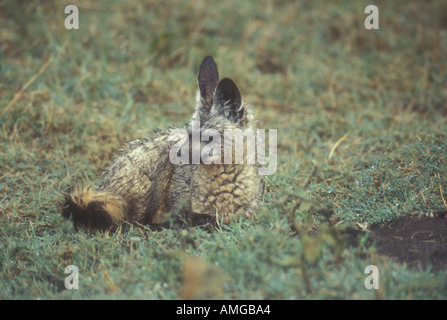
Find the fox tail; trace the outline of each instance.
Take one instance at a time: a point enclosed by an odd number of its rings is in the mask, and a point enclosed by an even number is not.
[[[76,229],[80,227],[85,227],[88,229],[99,229],[103,231],[113,230],[123,221],[125,214],[126,202],[122,197],[114,195],[106,191],[96,191],[89,187],[74,187],[72,191],[66,195],[62,205],[62,215],[66,218],[71,218]]]

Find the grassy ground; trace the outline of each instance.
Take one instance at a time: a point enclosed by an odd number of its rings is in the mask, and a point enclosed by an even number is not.
[[[378,254],[374,246],[367,246],[368,232],[361,236],[356,246],[347,248],[343,229],[365,227],[404,215],[426,215],[446,210],[447,182],[447,53],[447,6],[445,1],[374,1],[380,11],[380,30],[366,30],[364,9],[371,1],[184,1],[79,1],[79,30],[64,29],[64,7],[77,1],[25,1],[5,0],[0,7],[0,299],[80,299],[125,298],[148,299],[205,298],[238,299],[406,299],[447,298],[447,275],[445,270],[414,269]],[[238,221],[213,233],[197,228],[182,230],[166,229],[154,232],[142,227],[126,226],[114,234],[89,235],[75,230],[60,216],[59,201],[72,184],[97,184],[102,168],[123,143],[149,134],[153,129],[179,125],[187,121],[194,107],[197,66],[206,54],[215,57],[222,77],[233,77],[246,101],[254,105],[261,129],[278,128],[278,171],[267,178],[264,205],[256,221]],[[380,290],[365,290],[365,266],[373,264],[379,268]],[[69,264],[79,267],[79,290],[64,289],[65,269]],[[291,225],[298,223],[299,228],[318,231],[294,233]]]

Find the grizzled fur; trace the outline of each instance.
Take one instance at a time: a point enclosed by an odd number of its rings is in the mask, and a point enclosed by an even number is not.
[[[182,141],[191,144],[190,140],[193,121],[200,121],[200,131],[207,129],[217,130],[223,138],[224,129],[256,129],[249,107],[243,104],[238,88],[231,79],[226,78],[220,81],[216,64],[212,57],[206,57],[201,64],[198,75],[198,90],[196,110],[185,130],[173,130],[159,131],[149,138],[144,138],[128,143],[103,172],[103,178],[99,188],[95,190],[90,187],[75,187],[65,198],[62,208],[62,213],[65,217],[73,219],[74,226],[105,230],[111,230],[123,222],[157,225],[163,224],[169,214],[175,214],[179,222],[190,224],[228,224],[234,217],[250,219],[254,217],[258,209],[262,194],[261,177],[258,173],[258,164],[224,164],[223,158],[220,164],[173,164],[168,157],[172,146]]]

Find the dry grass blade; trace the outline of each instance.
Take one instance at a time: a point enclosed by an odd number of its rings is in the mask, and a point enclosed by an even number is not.
[[[331,159],[332,158],[337,147],[347,138],[348,134],[346,134],[342,136],[334,145],[331,150],[329,154],[328,159]]]
[[[0,114],[0,118],[8,111],[14,106],[14,104],[18,102],[23,96],[24,91],[45,71],[53,60],[53,58],[50,58],[39,70],[39,71],[32,76],[23,86],[19,91],[15,93],[14,97],[11,100],[6,106]]]

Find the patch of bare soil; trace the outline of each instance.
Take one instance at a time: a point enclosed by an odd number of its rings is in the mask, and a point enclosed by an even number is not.
[[[371,227],[371,238],[375,242],[379,252],[384,255],[396,258],[400,263],[405,263],[412,268],[421,268],[425,269],[430,266],[435,270],[447,269],[447,223],[446,212],[441,212],[432,217],[427,217],[405,216],[398,218],[385,224],[375,225]]]

